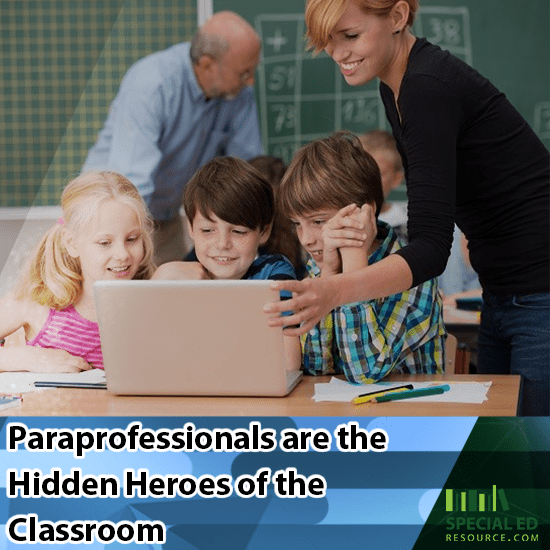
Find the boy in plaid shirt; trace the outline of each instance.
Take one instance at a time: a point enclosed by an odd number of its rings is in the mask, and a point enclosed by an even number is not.
[[[296,153],[281,183],[279,195],[279,209],[290,217],[302,245],[309,256],[307,270],[310,277],[329,277],[339,273],[357,270],[382,259],[399,249],[401,245],[393,229],[377,218],[384,199],[378,166],[354,135],[347,132],[339,132],[330,137],[309,143]],[[446,334],[442,318],[442,306],[435,279],[405,291],[385,298],[352,303],[337,307],[302,338],[303,368],[306,374],[345,374],[348,381],[355,383],[372,383],[381,379],[392,371],[408,373],[438,373],[443,371],[445,362],[444,349]]]

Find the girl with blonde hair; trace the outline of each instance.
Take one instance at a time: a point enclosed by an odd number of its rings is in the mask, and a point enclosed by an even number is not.
[[[119,173],[94,171],[83,174],[72,180],[65,188],[61,197],[62,217],[42,238],[30,260],[17,286],[0,301],[0,337],[4,337],[23,327],[27,346],[0,347],[0,371],[74,372],[103,367],[99,335],[93,296],[93,282],[105,279],[148,279],[154,270],[152,237],[152,223],[146,207],[134,185]]]

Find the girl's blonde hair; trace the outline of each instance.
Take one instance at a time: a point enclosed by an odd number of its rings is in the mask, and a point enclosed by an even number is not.
[[[111,200],[115,200],[130,207],[137,216],[142,234],[144,256],[134,279],[149,279],[154,270],[152,233],[153,223],[147,209],[136,188],[126,177],[114,172],[91,171],[83,174],[70,181],[63,191],[61,197],[62,217],[42,238],[30,260],[26,270],[16,290],[17,297],[28,299],[58,310],[65,308],[76,301],[82,289],[83,276],[79,259],[70,256],[65,245],[65,239],[68,234],[76,235],[84,230],[102,203]]]
[[[366,12],[370,13],[383,17],[387,17],[395,5],[399,0],[308,0],[305,13],[305,20],[307,29],[306,34],[306,38],[308,41],[308,49],[313,49],[317,53],[323,50],[329,41],[330,35],[335,26],[347,7],[350,1],[356,2],[359,7]],[[405,0],[409,5],[409,16],[407,22],[407,26],[412,26],[419,4],[419,0]]]

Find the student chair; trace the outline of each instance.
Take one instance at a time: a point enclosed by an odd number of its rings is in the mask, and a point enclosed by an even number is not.
[[[454,374],[455,372],[456,359],[458,342],[456,337],[452,334],[448,333],[446,340],[445,347],[445,357],[446,355],[445,372],[447,374]]]

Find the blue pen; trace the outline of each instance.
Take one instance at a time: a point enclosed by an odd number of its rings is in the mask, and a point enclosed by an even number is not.
[[[444,385],[424,388],[414,389],[409,391],[405,391],[392,394],[388,394],[378,397],[373,401],[380,402],[384,402],[388,401],[405,399],[441,394],[446,391],[450,390],[450,386],[447,384]]]

